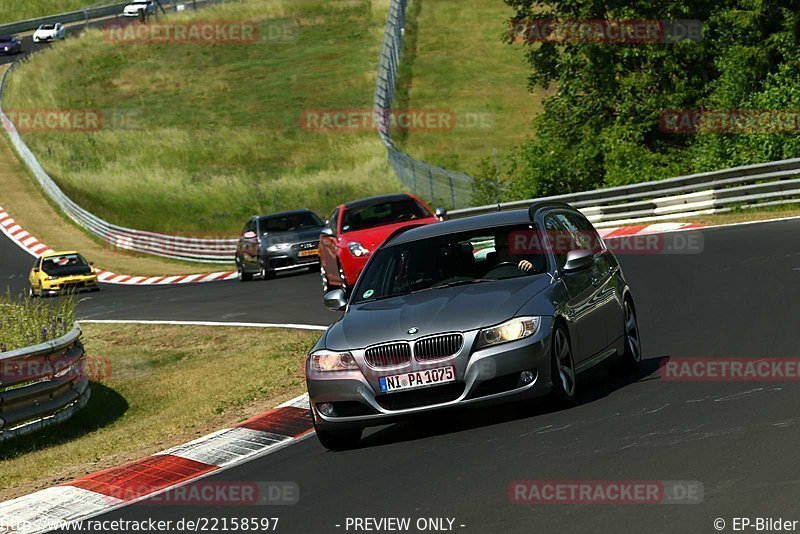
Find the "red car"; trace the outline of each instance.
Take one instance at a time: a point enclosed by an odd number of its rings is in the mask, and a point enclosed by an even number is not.
[[[411,194],[395,194],[376,197],[351,202],[338,206],[330,216],[321,234],[319,249],[323,290],[327,292],[335,287],[346,290],[354,284],[372,252],[383,243],[392,232],[405,226],[430,224],[440,220],[425,203]]]

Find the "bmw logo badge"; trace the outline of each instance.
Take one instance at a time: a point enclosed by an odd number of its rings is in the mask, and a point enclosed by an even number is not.
[[[417,333],[418,333],[419,329],[416,327],[411,327],[407,332],[408,334],[413,335]]]

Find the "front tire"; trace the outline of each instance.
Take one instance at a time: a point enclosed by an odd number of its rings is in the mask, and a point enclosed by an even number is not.
[[[331,451],[343,451],[357,448],[360,442],[362,433],[362,429],[358,428],[354,429],[347,429],[335,431],[319,429],[316,423],[316,418],[312,411],[312,419],[314,422],[314,428],[318,439],[322,446]]]
[[[34,298],[37,296],[32,286],[29,286],[28,297],[30,298]]]
[[[249,273],[248,274],[244,268],[244,266],[240,265],[237,270],[239,282],[247,282],[252,280],[253,279],[253,275]]]
[[[275,271],[269,270],[264,263],[265,262],[261,262],[260,265],[260,271],[261,279],[264,280],[269,280],[274,278],[275,276]]]
[[[551,376],[553,384],[553,389],[551,393],[552,400],[559,406],[567,406],[574,402],[576,393],[576,376],[573,356],[567,331],[564,326],[560,325],[556,327],[551,345]]]

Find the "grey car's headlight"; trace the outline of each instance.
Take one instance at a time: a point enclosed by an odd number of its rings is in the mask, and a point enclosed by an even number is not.
[[[311,369],[318,372],[329,372],[338,371],[357,370],[358,367],[352,355],[348,352],[340,352],[325,350],[321,350],[314,352],[311,356]]]
[[[358,242],[351,242],[348,246],[349,250],[353,256],[358,257],[362,257],[368,255],[370,251]]]
[[[528,337],[534,334],[537,330],[541,321],[541,317],[521,317],[512,319],[499,325],[481,330],[478,336],[476,348],[478,349],[490,346],[518,340]]]
[[[284,251],[290,249],[292,245],[288,243],[282,243],[278,244],[272,245],[267,248],[267,251],[272,252],[277,252]]]

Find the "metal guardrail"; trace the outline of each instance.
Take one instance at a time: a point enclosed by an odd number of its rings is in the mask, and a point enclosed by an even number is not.
[[[450,219],[509,209],[525,208],[533,202],[547,200],[565,202],[580,210],[596,225],[601,227],[641,222],[665,220],[730,211],[734,205],[743,209],[800,202],[800,158],[750,165],[662,180],[576,193],[454,210],[447,215]]]
[[[78,22],[88,22],[89,20],[113,15],[121,13],[123,9],[129,2],[120,2],[101,6],[90,7],[80,10],[37,18],[0,25],[0,35],[13,34],[37,29],[42,24],[53,24],[59,22],[63,24]]]
[[[6,83],[16,64],[12,64],[6,71],[0,81],[0,118],[13,147],[47,196],[74,222],[113,247],[169,258],[198,262],[224,264],[233,263],[237,240],[233,238],[229,239],[210,239],[175,236],[133,229],[113,224],[89,212],[70,199],[47,173],[17,131],[12,122],[3,109],[3,99]],[[218,3],[205,0],[204,4]]]
[[[449,205],[454,208],[469,205],[473,195],[474,178],[465,172],[453,171],[417,160],[397,148],[392,140],[390,128],[394,99],[396,95],[399,68],[401,60],[405,30],[405,16],[408,0],[391,0],[380,51],[374,106],[378,133],[386,148],[389,162],[405,187],[437,204]]]
[[[88,402],[91,393],[86,368],[86,356],[80,339],[82,332],[77,324],[69,333],[58,339],[22,349],[0,353],[0,442],[65,421]]]

